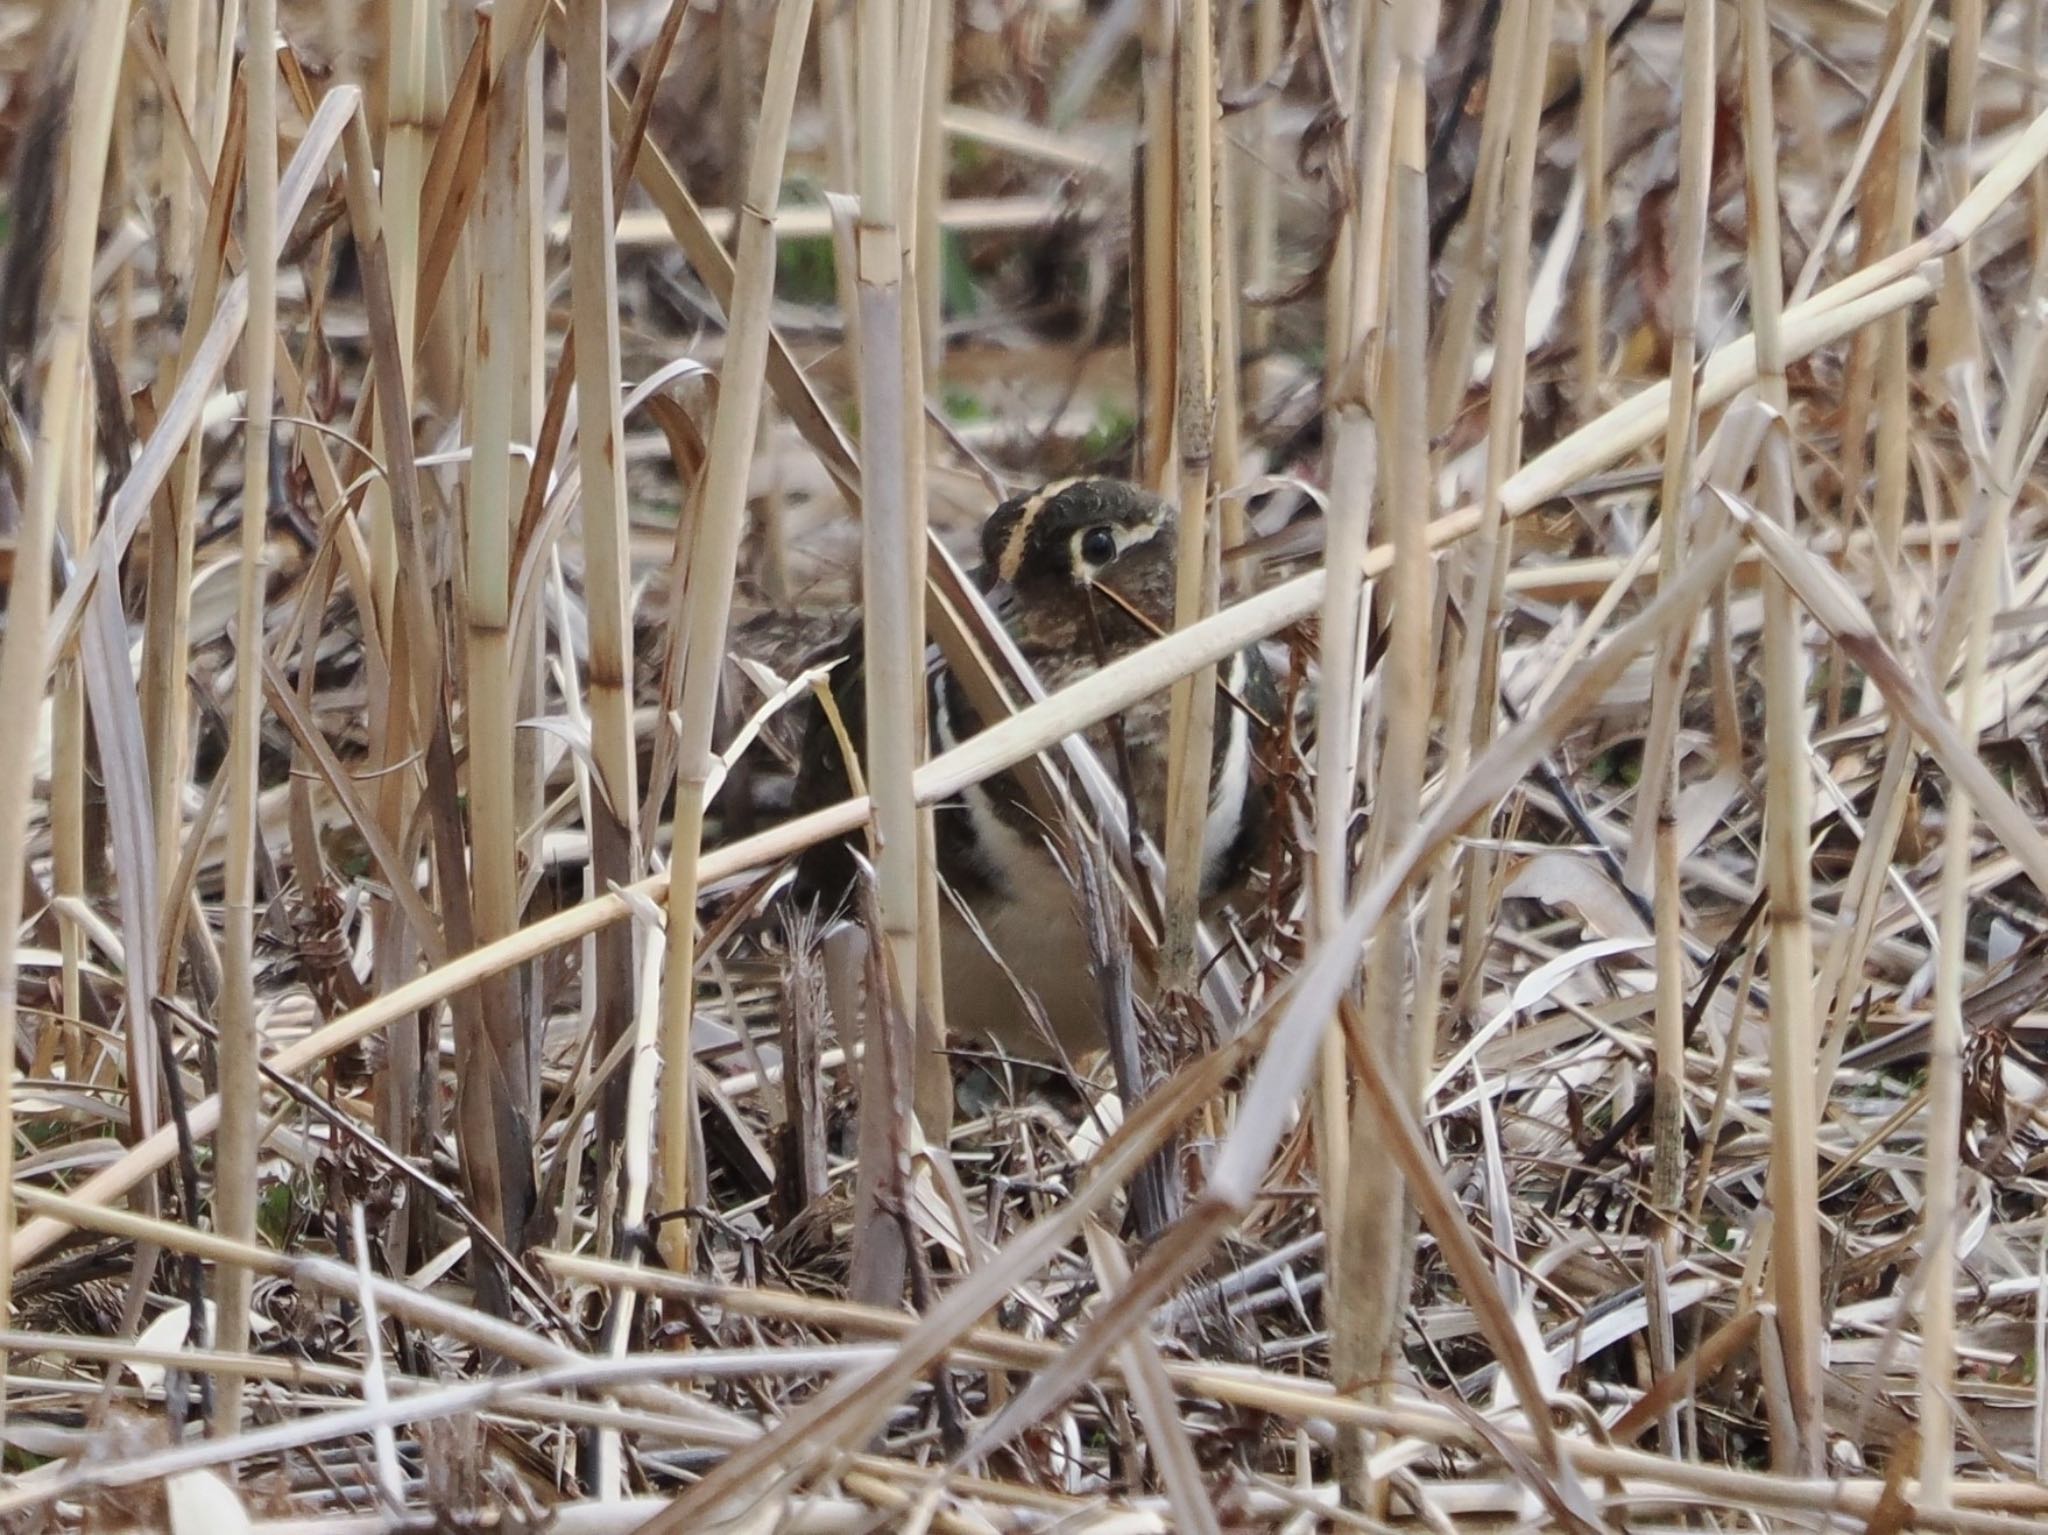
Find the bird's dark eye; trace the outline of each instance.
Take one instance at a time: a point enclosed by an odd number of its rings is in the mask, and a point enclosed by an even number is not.
[[[1117,544],[1112,530],[1104,525],[1088,529],[1082,537],[1080,548],[1083,559],[1092,566],[1101,566],[1112,560],[1117,552]]]

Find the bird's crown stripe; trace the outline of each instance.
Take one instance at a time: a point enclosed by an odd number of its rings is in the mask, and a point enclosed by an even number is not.
[[[1032,529],[1045,506],[1062,492],[1081,481],[1076,477],[1053,482],[1042,487],[1027,499],[1007,540],[997,564],[997,573],[1004,581],[1014,581],[1020,572]]]

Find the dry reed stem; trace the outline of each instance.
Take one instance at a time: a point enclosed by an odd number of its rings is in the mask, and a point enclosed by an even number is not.
[[[1183,630],[1214,609],[1220,586],[1220,541],[1212,534],[1211,484],[1215,405],[1214,177],[1212,120],[1216,111],[1213,12],[1208,0],[1184,0],[1174,17],[1174,380],[1173,437],[1176,457],[1177,553],[1174,624]],[[1197,980],[1196,940],[1215,724],[1217,671],[1213,664],[1174,681],[1169,697],[1168,751],[1162,847],[1166,869],[1164,923],[1160,952],[1160,984],[1167,997],[1192,996]]]
[[[1489,808],[1646,646],[1732,562],[1738,540],[1731,534],[1702,559],[1688,583],[1657,599],[1581,666],[1552,709],[1505,734],[1455,787],[1442,795],[1345,916],[1344,925],[1314,949],[1284,1007],[1267,1016],[1261,1061],[1242,1103],[1236,1125],[1218,1154],[1204,1199],[1149,1256],[1132,1283],[1131,1297],[1158,1300],[1251,1205],[1309,1075],[1323,1031],[1333,1025],[1367,939],[1403,888],[1443,842]],[[1490,1287],[1485,1262],[1426,1147],[1401,1085],[1372,1036],[1347,1023],[1360,1066],[1360,1082],[1392,1129],[1392,1147],[1479,1318],[1482,1330],[1515,1384],[1545,1469],[1555,1478],[1564,1470],[1559,1443],[1522,1341]],[[1073,1353],[1100,1353],[1111,1340],[1115,1317],[1091,1328]],[[1129,1304],[1123,1308],[1124,1325],[1141,1312]],[[1574,1494],[1559,1486],[1554,1493],[1570,1501]]]
[[[1518,98],[1515,69],[1526,62],[1520,48],[1533,0],[1504,0],[1497,17],[1487,75],[1477,167],[1473,174],[1469,207],[1451,247],[1452,286],[1440,312],[1431,366],[1430,421],[1433,437],[1449,428],[1469,384],[1480,308],[1492,267],[1488,259],[1495,226],[1495,210],[1507,164],[1511,116]]]
[[[1951,38],[1947,59],[1941,182],[1950,198],[1961,196],[1967,185],[1967,164],[1976,144],[1978,79],[1986,14],[1982,0],[1954,0],[1950,7]],[[1976,298],[1967,281],[1967,256],[1960,250],[1947,257],[1944,290],[1929,318],[1927,369],[1946,390],[1962,392],[1954,376],[1961,369],[1973,374],[1981,364],[1981,345],[1976,318]]]
[[[484,110],[485,154],[477,205],[470,399],[474,434],[468,474],[464,547],[465,729],[477,936],[488,943],[516,929],[519,910],[518,831],[518,638],[512,624],[514,519],[525,500],[527,472],[512,444],[530,440],[533,423],[532,243],[536,237],[527,209],[527,185],[539,147],[527,140],[530,40],[488,19],[489,94]],[[486,1094],[486,1083],[503,1081],[505,1099],[464,1116],[466,1133],[488,1144],[504,1133],[530,1144],[539,1102],[532,1040],[518,989],[509,981],[493,983],[484,1039],[458,1043],[458,1058],[480,1063],[477,1070],[457,1070],[466,1096]],[[500,1063],[495,1073],[479,1069],[485,1049]]]
[[[1179,1527],[1196,1535],[1221,1535],[1221,1526],[1204,1483],[1194,1447],[1182,1422],[1174,1388],[1157,1345],[1141,1326],[1118,1353],[1117,1365],[1132,1392],[1134,1404],[1150,1436],[1158,1471]],[[1090,1222],[1083,1231],[1089,1253],[1108,1300],[1130,1279],[1129,1260],[1113,1236],[1098,1222]]]
[[[1281,150],[1274,129],[1275,108],[1271,100],[1262,100],[1250,111],[1243,162],[1244,255],[1240,267],[1246,291],[1257,295],[1270,291],[1275,282],[1280,178],[1271,172]],[[1248,60],[1250,81],[1254,86],[1273,77],[1280,63],[1282,19],[1280,0],[1252,0]],[[1241,332],[1248,351],[1262,352],[1270,342],[1272,313],[1263,305],[1253,305],[1247,311]]]
[[[84,402],[92,261],[118,80],[126,0],[99,0],[70,23],[76,28],[54,60],[59,76],[47,88],[62,91],[62,74],[70,70],[69,144],[54,259],[54,294],[45,331],[37,429],[18,528],[5,634],[0,636],[0,702],[17,722],[36,719],[43,690],[45,628],[50,611],[49,576],[58,512],[77,423],[87,417]],[[0,1058],[10,1063],[0,1096],[0,1173],[13,1185],[16,1127],[12,1062],[16,1059],[18,952],[16,937],[24,915],[22,881],[11,875],[0,882]],[[25,868],[24,849],[33,791],[35,732],[25,728],[9,732],[0,750],[0,868]],[[14,1277],[21,1261],[11,1200],[0,1213],[0,1322],[10,1320]]]
[[[1921,1215],[1919,1411],[1921,1439],[1919,1475],[1925,1499],[1938,1506],[1947,1500],[1953,1475],[1956,1227],[1961,1179],[1960,1150],[1963,1135],[1964,967],[1969,938],[1969,880],[1975,818],[1967,790],[1950,794],[1943,840],[1938,913],[1939,933],[1928,1063],[1924,1193]],[[1963,601],[1966,614],[1958,735],[1964,748],[1975,751],[1984,712],[1983,682],[1995,597],[1992,579],[2004,555],[2007,500],[1994,492],[1980,552],[1971,564]]]
[[[1353,855],[1352,813],[1362,756],[1365,604],[1367,595],[1360,557],[1367,544],[1381,448],[1374,405],[1389,422],[1398,408],[1379,386],[1383,295],[1380,284],[1395,107],[1390,77],[1396,21],[1390,10],[1358,3],[1348,9],[1347,50],[1332,84],[1344,142],[1353,159],[1332,255],[1325,305],[1326,410],[1332,494],[1325,514],[1327,579],[1321,609],[1310,932],[1321,934],[1336,926],[1348,898]],[[1332,1374],[1342,1390],[1363,1389],[1380,1379],[1389,1297],[1398,1282],[1398,1243],[1386,1240],[1385,1221],[1401,1219],[1401,1195],[1350,1092],[1339,1030],[1326,1036],[1313,1103],[1323,1224],[1334,1259],[1330,1269]],[[1375,991],[1367,1027],[1394,1028],[1388,1005],[1406,974],[1383,977],[1377,965],[1369,971]],[[1354,1433],[1340,1442],[1341,1473],[1360,1503],[1366,1442]],[[1381,788],[1387,819],[1399,820],[1402,772],[1390,798]],[[1389,760],[1405,760],[1412,729],[1386,747]],[[1403,655],[1404,676],[1414,659]]]
[[[1527,370],[1529,280],[1532,265],[1534,174],[1552,31],[1552,0],[1530,0],[1513,57],[1519,65],[1503,175],[1504,191],[1494,333],[1494,359],[1488,399],[1488,431],[1481,528],[1469,559],[1470,584],[1464,608],[1466,626],[1448,726],[1452,777],[1493,738],[1498,708],[1501,620],[1505,597],[1505,572],[1512,560],[1513,532],[1503,524],[1503,487],[1521,458]],[[1464,933],[1491,931],[1495,858],[1483,841],[1466,859],[1458,910]],[[1479,973],[1482,946],[1468,943],[1461,948],[1457,996],[1467,997]]]
[[[1377,876],[1396,829],[1413,821],[1421,806],[1433,687],[1433,562],[1426,532],[1432,500],[1425,401],[1428,322],[1427,183],[1425,148],[1426,67],[1436,32],[1436,5],[1421,2],[1380,16],[1373,44],[1374,64],[1384,55],[1392,64],[1367,76],[1389,99],[1369,106],[1386,124],[1383,146],[1369,133],[1367,144],[1390,155],[1382,186],[1391,191],[1388,332],[1378,363],[1387,473],[1380,480],[1394,560],[1384,599],[1390,633],[1381,679],[1386,727],[1377,780],[1376,821],[1364,874]],[[1332,1380],[1342,1389],[1370,1387],[1384,1401],[1392,1385],[1404,1296],[1412,1286],[1412,1259],[1402,1237],[1413,1218],[1404,1176],[1387,1154],[1382,1105],[1370,1084],[1354,1087],[1349,1126],[1347,1206],[1332,1235],[1339,1314],[1332,1341]],[[1420,999],[1437,992],[1411,957],[1407,902],[1391,906],[1373,937],[1364,991],[1361,1027],[1393,1078],[1385,1087],[1419,1108],[1420,1066],[1433,1058],[1434,1008]],[[1363,1436],[1348,1436],[1340,1445],[1340,1472],[1358,1505],[1374,1509],[1386,1491],[1370,1479]],[[1335,930],[1347,896],[1340,884],[1321,919],[1321,934]],[[1378,257],[1360,267],[1360,295],[1378,290]],[[1339,755],[1346,822],[1356,766]],[[1336,663],[1348,672],[1359,663],[1342,652]],[[1417,1001],[1404,1017],[1411,984]],[[1331,676],[1332,658],[1325,655],[1323,677]]]
[[[1651,1204],[1661,1211],[1675,1211],[1684,1179],[1682,1097],[1685,1070],[1683,1030],[1685,971],[1682,938],[1686,914],[1681,892],[1677,825],[1681,772],[1678,730],[1692,650],[1691,624],[1660,646],[1638,795],[1647,812],[1638,816],[1627,870],[1632,883],[1640,890],[1649,874],[1653,879],[1657,974]],[[1712,166],[1717,54],[1713,6],[1688,5],[1684,18],[1678,214],[1674,235],[1670,383],[1673,401],[1664,441],[1664,469],[1659,498],[1659,586],[1676,579],[1685,558],[1699,426],[1694,400],[1694,371]]]
[[[862,673],[866,717],[862,764],[873,806],[880,962],[889,966],[888,1012],[880,995],[869,995],[867,1018],[871,1031],[887,1030],[918,1081],[929,1085],[936,1064],[919,1061],[921,989],[927,967],[919,936],[927,898],[925,830],[912,783],[927,746],[921,554],[927,508],[913,494],[913,458],[923,454],[922,400],[910,398],[916,293],[904,294],[906,256],[914,249],[916,182],[902,174],[917,158],[897,97],[903,45],[924,54],[914,37],[901,42],[895,0],[863,0],[857,11],[855,97],[857,144],[856,284],[861,342],[857,381],[860,412],[861,590],[864,611]],[[902,212],[906,199],[911,209],[908,234]]]
[[[1579,289],[1575,313],[1579,411],[1586,418],[1597,415],[1600,408],[1609,259],[1608,200],[1610,110],[1608,104],[1610,66],[1606,7],[1598,0],[1590,0],[1585,9],[1585,32],[1580,68],[1582,91],[1579,126],[1585,193],[1585,233],[1579,258]],[[1692,13],[1689,7],[1685,15],[1689,25]]]
[[[152,784],[159,873],[167,873],[175,864],[184,785],[188,775],[188,702],[184,681],[189,669],[189,634],[195,512],[202,440],[195,430],[159,512],[158,535],[151,538],[142,674],[140,690],[151,754]],[[211,172],[193,145],[191,166],[180,182],[195,177],[210,188],[199,246],[190,253],[191,306],[175,358],[168,360],[158,379],[159,402],[171,398],[205,333],[203,318],[214,312],[225,265],[245,134],[242,127],[246,96],[239,88],[231,99],[223,157]],[[169,140],[175,147],[184,136],[173,132]]]
[[[671,1208],[688,1203],[690,1183],[692,1020],[695,1003],[695,917],[705,809],[715,765],[712,740],[721,675],[724,671],[732,589],[747,513],[747,475],[754,448],[768,346],[768,321],[776,254],[773,220],[810,9],[808,0],[779,7],[755,133],[747,189],[748,218],[741,225],[729,311],[732,321],[687,569],[673,572],[679,585],[687,578],[691,595],[679,716],[679,762],[667,910],[661,1029],[662,1095],[659,1129],[663,1189]],[[663,1253],[671,1267],[687,1271],[691,1260],[687,1223],[672,1220],[662,1230]]]
[[[1138,388],[1139,436],[1134,477],[1148,489],[1165,492],[1176,461],[1176,310],[1178,249],[1175,212],[1178,186],[1175,77],[1176,7],[1172,0],[1139,0],[1144,9],[1141,74],[1141,137],[1136,158],[1136,192],[1132,260],[1135,318],[1131,334]]]
[[[238,655],[229,761],[228,845],[224,897],[224,975],[219,1052],[222,1120],[214,1171],[214,1221],[222,1234],[248,1243],[256,1237],[262,1040],[257,1018],[254,942],[259,736],[261,727],[263,630],[277,321],[277,81],[275,0],[251,0],[245,71],[251,153],[245,155],[249,319],[244,335],[245,422],[237,638]],[[250,1275],[242,1268],[223,1268],[217,1277],[215,1343],[233,1353],[247,1349],[250,1320]],[[213,1414],[216,1434],[232,1434],[242,1425],[242,1380],[231,1373],[218,1380]]]
[[[1344,139],[1356,155],[1331,257],[1330,289],[1325,303],[1326,409],[1332,494],[1325,509],[1324,558],[1327,575],[1320,603],[1314,843],[1310,860],[1309,931],[1317,934],[1335,926],[1348,895],[1353,857],[1352,818],[1359,774],[1366,587],[1362,566],[1377,478],[1378,447],[1373,416],[1381,300],[1376,288],[1348,312],[1343,299],[1365,258],[1353,255],[1361,239],[1378,248],[1387,178],[1379,166],[1391,149],[1392,103],[1367,98],[1372,128],[1357,130],[1359,81],[1341,74],[1335,82]],[[1351,1145],[1346,1070],[1339,1035],[1326,1037],[1312,1108],[1322,1223],[1334,1253],[1349,1254],[1344,1235],[1351,1206]],[[1329,1279],[1340,1318],[1345,1317],[1349,1266],[1340,1258]],[[1373,31],[1379,51],[1390,54],[1393,25],[1389,17]],[[1362,39],[1367,6],[1354,6],[1352,33]],[[1356,1328],[1345,1320],[1332,1336],[1349,1336]],[[1354,76],[1366,73],[1365,61],[1351,58]]]
[[[1878,536],[1887,607],[1895,624],[1909,623],[1913,613],[1910,594],[1891,586],[1899,574],[1898,560],[1909,496],[1912,408],[1908,326],[1904,315],[1890,316],[1871,335],[1877,418],[1874,450],[1876,478],[1870,514]],[[1895,250],[1910,243],[1917,217],[1926,109],[1926,52],[1924,32],[1903,37],[1899,55],[1904,74],[1898,105],[1881,147],[1877,175],[1887,174],[1883,219],[1871,218],[1867,224],[1887,249]]]
[[[1782,580],[1765,582],[1765,745],[1767,764],[1766,879],[1770,893],[1769,922],[1772,1107],[1771,1205],[1773,1217],[1772,1286],[1779,1339],[1783,1348],[1791,1420],[1774,1423],[1773,1455],[1779,1469],[1799,1473],[1818,1469],[1823,1424],[1821,1398],[1825,1330],[1821,1312],[1815,1110],[1810,1073],[1816,1047],[1812,1011],[1811,869],[1807,848],[1812,788],[1804,719],[1805,665],[1793,592]],[[1795,513],[1781,321],[1781,265],[1769,28],[1764,6],[1749,0],[1743,13],[1744,121],[1750,219],[1750,278],[1762,404],[1781,419],[1765,439],[1759,477],[1763,516],[1791,533]]]
[[[623,437],[617,259],[613,241],[612,143],[610,138],[607,5],[599,1],[570,9],[567,28],[569,184],[572,213],[571,290],[577,333],[578,455],[589,651],[586,687],[596,779],[590,799],[594,853],[590,872],[595,887],[626,884],[637,877],[638,766],[632,716],[627,512],[621,453]],[[602,1054],[622,1039],[633,1013],[635,968],[630,934],[615,929],[599,940],[594,959],[600,977],[594,1042]],[[625,1080],[617,1077],[599,1105],[599,1143],[615,1145],[623,1123]]]

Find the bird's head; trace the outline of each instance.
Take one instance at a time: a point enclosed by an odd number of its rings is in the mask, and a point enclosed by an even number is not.
[[[1175,510],[1168,501],[1123,481],[1102,476],[1056,482],[1001,504],[985,524],[982,536],[985,578],[994,592],[1006,587],[1024,604],[1065,606],[1084,597],[1091,587],[1106,587],[1159,622],[1171,614],[1177,537]]]

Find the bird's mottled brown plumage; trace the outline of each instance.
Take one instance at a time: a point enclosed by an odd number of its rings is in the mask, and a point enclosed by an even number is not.
[[[1053,691],[1142,646],[1172,626],[1177,548],[1176,512],[1168,502],[1119,480],[1088,478],[1057,483],[1002,503],[983,527],[980,584],[1023,656],[1046,687]],[[1092,983],[1067,884],[1045,847],[1046,832],[1014,774],[1004,773],[938,809],[940,871],[969,907],[1008,966],[1034,989],[1068,1049],[1097,1044]],[[1275,710],[1272,679],[1255,651],[1231,658],[1222,678],[1234,699],[1219,702],[1203,884],[1207,896],[1225,892],[1247,874],[1267,819],[1265,789],[1254,763],[1257,726],[1237,701],[1269,719]],[[1023,1012],[1006,980],[964,925],[954,922],[946,947],[947,1014],[955,1029],[1021,1044]],[[1162,692],[1086,732],[1091,745],[1115,772],[1119,729],[1140,821],[1154,839],[1163,827],[1169,702]],[[811,711],[793,806],[799,813],[845,797],[849,783],[835,734],[821,709]],[[930,674],[928,698],[933,751],[943,751],[984,728],[961,684],[940,664]],[[827,845],[808,854],[799,871],[799,896],[837,905],[852,885],[847,847]],[[847,639],[833,686],[834,704],[856,749],[865,741],[858,631]]]

